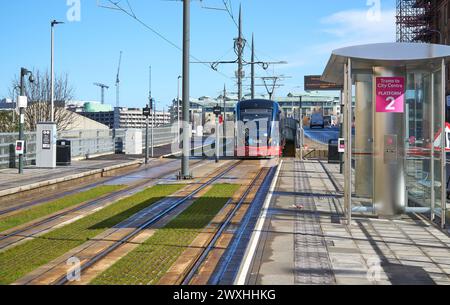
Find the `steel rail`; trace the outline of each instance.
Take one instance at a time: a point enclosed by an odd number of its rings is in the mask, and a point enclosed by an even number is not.
[[[177,208],[186,202],[190,200],[196,195],[206,188],[222,178],[231,171],[244,162],[242,160],[233,164],[226,169],[221,172],[216,176],[208,181],[204,183],[195,190],[185,197],[180,199],[175,202],[169,207],[155,216],[153,217],[119,240],[114,242],[114,244],[110,246],[96,255],[91,259],[81,265],[79,270],[81,275],[83,271],[88,269],[124,244],[128,243],[130,240],[147,228],[153,225],[169,214]],[[66,285],[69,281],[66,274],[54,281],[51,285]]]
[[[0,235],[0,241],[2,241],[12,237],[18,236],[22,233],[50,222],[62,217],[95,205],[101,202],[118,197],[123,196],[131,192],[143,187],[147,185],[152,185],[155,180],[161,179],[169,175],[176,174],[179,170],[171,170],[163,173],[158,177],[151,179],[151,182],[147,181],[150,179],[145,179],[126,188],[106,195],[102,197],[94,199],[76,207],[72,209],[62,212],[55,214],[49,217],[18,230],[12,232],[8,234],[2,236]],[[0,250],[10,246],[11,245],[21,241],[26,238],[31,236],[22,236],[23,238],[17,241],[15,241],[6,245],[0,246]],[[32,235],[37,235],[40,233],[49,230],[46,228],[36,232]],[[164,166],[168,164],[164,164],[156,168]],[[201,161],[194,163],[197,164],[203,162]]]
[[[252,181],[238,202],[233,209],[229,214],[226,219],[220,226],[202,253],[198,258],[195,263],[192,267],[189,272],[182,281],[182,285],[188,285],[192,280],[197,273],[199,269],[203,264],[210,253],[213,249],[219,239],[231,223],[236,214],[240,209],[253,188],[262,176],[265,170],[261,168],[256,177]]]

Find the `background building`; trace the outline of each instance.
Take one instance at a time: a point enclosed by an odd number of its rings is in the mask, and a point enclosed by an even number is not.
[[[448,21],[449,15],[449,0],[397,0],[397,42],[422,42],[448,44],[449,40],[449,25]]]
[[[15,110],[16,106],[16,103],[12,101],[12,100],[8,98],[3,98],[5,99],[0,99],[0,111],[11,111]]]
[[[226,117],[227,121],[234,121],[234,112],[236,107],[237,101],[237,97],[231,95],[226,97],[225,102],[222,94],[216,98],[212,98],[206,96],[195,99],[191,99],[190,104],[190,113],[192,121],[194,124],[194,128],[200,125],[204,125],[211,122],[215,122],[215,116],[213,112],[213,108],[218,105],[225,109]],[[176,123],[178,119],[182,120],[182,102],[180,99],[180,107],[178,110],[178,103],[176,99],[174,99],[170,108],[169,109],[171,120],[172,123]]]
[[[396,18],[397,28],[397,42],[419,42],[450,45],[450,24],[449,20],[450,14],[450,7],[449,0],[397,0],[397,14]],[[446,90],[447,100],[450,96],[450,70],[447,66],[447,81]],[[447,104],[447,114],[446,112],[447,121],[450,122],[450,110]]]
[[[339,96],[333,96],[312,92],[297,94],[289,93],[287,97],[283,97],[275,99],[283,110],[286,117],[300,120],[301,117],[310,117],[314,113],[322,113],[326,116],[339,116],[341,113],[341,105]],[[302,109],[302,115],[300,115],[300,109]]]
[[[107,126],[111,129],[115,128],[117,129],[138,128],[145,128],[146,122],[146,118],[143,114],[143,110],[140,108],[126,108],[124,107],[114,108],[110,105],[105,104],[101,104],[97,102],[71,102],[67,107],[67,109],[77,114],[85,117]],[[155,125],[158,126],[166,125],[170,124],[170,112],[165,112],[157,111],[155,117]],[[153,116],[150,116],[150,124],[152,121]]]
[[[341,112],[340,96],[326,95],[315,92],[307,92],[305,93],[291,93],[285,97],[275,98],[283,110],[285,115],[290,118],[300,119],[300,107],[303,111],[303,117],[309,117],[314,113],[319,112],[328,115],[339,116]],[[217,105],[224,107],[224,100],[222,95],[216,98],[206,97],[201,97],[197,99],[191,99],[190,106],[190,114],[194,129],[200,125],[205,126],[206,124],[215,122],[215,116],[212,109]],[[226,97],[225,104],[227,121],[235,121],[234,115],[236,107],[238,101],[236,96],[231,95]],[[174,99],[170,108],[170,117],[172,123],[177,123],[178,116],[182,118],[181,100],[179,112],[177,110],[178,100]],[[262,96],[256,98],[266,99],[268,97]]]
[[[114,116],[114,129],[133,129],[135,128],[140,129],[145,128],[146,124],[146,118],[143,114],[143,110],[140,108],[128,108],[118,107],[120,108],[115,108],[113,112]],[[161,126],[170,124],[170,112],[164,112],[156,111],[155,120],[155,126]],[[153,115],[149,117],[151,124],[153,117]]]

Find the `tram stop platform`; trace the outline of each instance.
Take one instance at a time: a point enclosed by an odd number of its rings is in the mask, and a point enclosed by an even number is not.
[[[247,280],[247,284],[269,285],[275,283],[283,285],[403,285],[435,284],[444,285],[450,284],[450,236],[419,215],[409,214],[397,220],[378,219],[372,216],[354,217],[351,226],[346,225],[343,210],[343,190],[344,176],[339,174],[339,166],[315,161],[303,161],[292,159],[285,159],[283,163],[264,226]]]

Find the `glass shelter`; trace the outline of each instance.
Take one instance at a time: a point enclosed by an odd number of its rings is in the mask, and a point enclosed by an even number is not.
[[[444,228],[446,221],[447,199],[447,187],[446,154],[449,149],[449,136],[450,129],[445,120],[446,100],[445,96],[446,66],[450,58],[450,47],[442,45],[411,43],[384,43],[351,47],[334,50],[322,77],[323,80],[343,85],[344,119],[344,135],[346,146],[344,157],[345,163],[345,185],[344,189],[345,207],[349,224],[354,214],[374,214],[380,217],[394,218],[410,212],[425,214],[438,221]]]

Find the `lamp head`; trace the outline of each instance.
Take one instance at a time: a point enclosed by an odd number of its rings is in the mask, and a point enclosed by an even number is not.
[[[51,22],[51,26],[54,27],[56,25],[60,24],[64,24],[64,22],[54,20]]]

